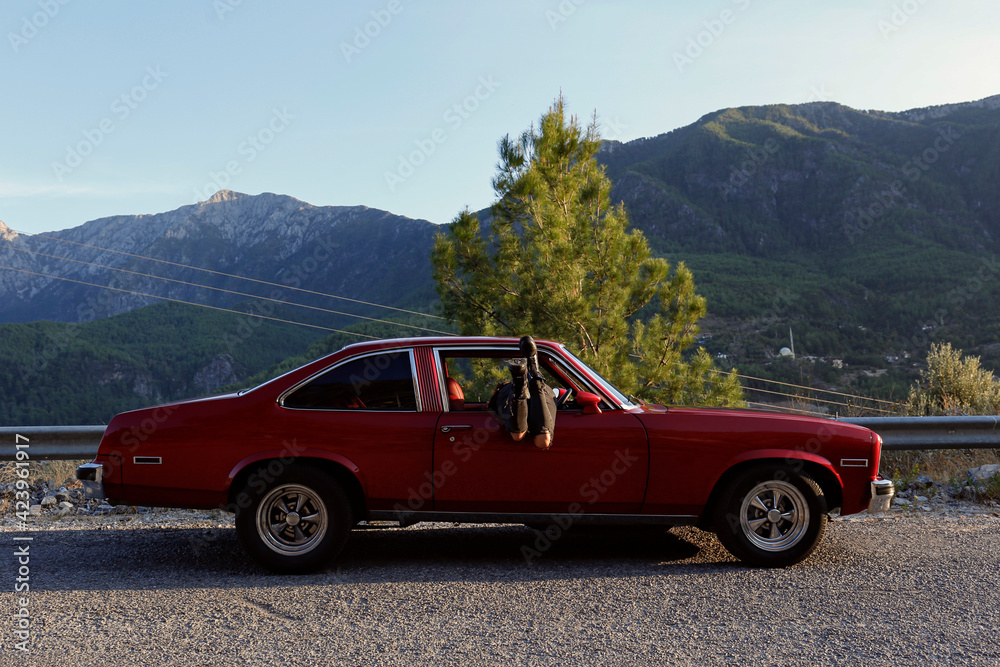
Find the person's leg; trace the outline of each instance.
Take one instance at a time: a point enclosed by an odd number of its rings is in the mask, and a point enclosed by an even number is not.
[[[527,428],[533,436],[533,444],[542,449],[548,449],[553,442],[554,432],[555,412],[556,414],[554,395],[551,388],[541,377],[530,379],[531,394]]]
[[[520,360],[514,360],[509,363],[509,369],[512,379],[509,401],[511,419],[507,426],[512,438],[516,441],[521,441],[527,433],[528,429],[529,402],[530,394],[526,370],[526,364]]]
[[[513,399],[513,384],[508,382],[498,387],[494,395],[491,399],[489,405],[494,414],[515,441],[521,441],[527,434],[526,429],[519,431],[517,421],[514,417],[513,410],[515,403]]]
[[[542,449],[547,449],[551,446],[554,435],[555,409],[554,394],[541,375],[537,358],[537,348],[533,339],[529,334],[520,339],[519,348],[526,361],[526,367],[530,389],[530,403],[528,411],[528,430],[533,436],[533,444]]]

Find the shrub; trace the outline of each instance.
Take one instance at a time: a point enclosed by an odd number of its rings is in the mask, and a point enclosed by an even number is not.
[[[943,415],[992,415],[1000,412],[1000,385],[991,371],[981,368],[979,357],[963,357],[961,350],[953,349],[950,343],[932,345],[927,358],[928,368],[921,372],[920,380],[911,388],[907,402],[907,414],[918,416]]]

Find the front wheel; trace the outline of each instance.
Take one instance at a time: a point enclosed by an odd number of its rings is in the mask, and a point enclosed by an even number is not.
[[[724,491],[717,506],[714,524],[720,541],[733,555],[749,565],[767,567],[783,567],[803,561],[815,550],[825,533],[827,521],[827,504],[821,488],[813,479],[788,466],[758,466],[740,473]]]
[[[243,547],[254,560],[267,569],[277,573],[305,573],[321,567],[339,553],[345,543],[352,523],[351,508],[346,495],[338,483],[323,471],[309,468],[295,467],[288,469],[267,484],[248,484],[243,493],[251,502],[237,512],[235,523],[237,532]]]

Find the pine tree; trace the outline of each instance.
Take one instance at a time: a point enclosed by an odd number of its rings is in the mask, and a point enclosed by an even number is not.
[[[567,117],[561,96],[534,127],[514,139],[506,135],[498,144],[500,160],[492,185],[498,198],[492,207],[487,236],[477,215],[467,210],[460,213],[446,232],[438,235],[432,254],[434,276],[445,314],[465,335],[530,335],[559,340],[623,391],[658,403],[732,405],[742,403],[742,392],[735,373],[720,374],[703,347],[686,356],[698,333],[697,321],[707,312],[704,298],[696,294],[692,274],[682,262],[672,273],[666,259],[653,257],[641,230],[631,230],[623,204],[610,205],[611,182],[595,158],[601,144],[596,117],[585,130],[575,117]],[[660,311],[643,323],[637,313],[656,299]]]

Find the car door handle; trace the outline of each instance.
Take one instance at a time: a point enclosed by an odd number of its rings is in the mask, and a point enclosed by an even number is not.
[[[454,430],[460,430],[471,429],[474,427],[471,425],[447,425],[441,427],[441,433],[448,433]]]

